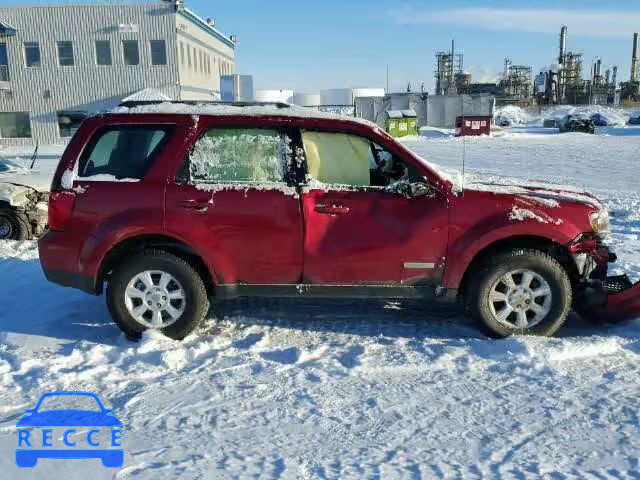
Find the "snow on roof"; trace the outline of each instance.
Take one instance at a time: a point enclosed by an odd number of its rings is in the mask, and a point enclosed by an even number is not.
[[[170,101],[171,98],[157,90],[149,87],[138,91],[127,97],[122,100],[122,102],[155,101]]]
[[[217,104],[205,103],[197,104],[173,102],[160,103],[127,107],[122,106],[114,109],[110,113],[145,114],[174,114],[220,116],[269,116],[299,118],[338,120],[357,123],[378,129],[380,128],[374,123],[361,118],[343,116],[327,112],[323,112],[312,108],[301,107],[289,104],[269,105],[257,105],[239,106],[228,104]]]
[[[397,119],[406,118],[417,117],[417,115],[415,111],[410,109],[405,109],[407,110],[390,110],[386,112],[388,117],[391,118]]]

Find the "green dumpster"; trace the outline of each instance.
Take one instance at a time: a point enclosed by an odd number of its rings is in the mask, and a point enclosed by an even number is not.
[[[418,130],[416,113],[412,110],[390,110],[386,112],[386,131],[392,136],[397,138],[412,135],[416,135]]]

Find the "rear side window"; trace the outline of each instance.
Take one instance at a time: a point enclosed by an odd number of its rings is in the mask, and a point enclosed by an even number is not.
[[[189,156],[189,173],[192,181],[198,183],[219,183],[250,182],[271,183],[284,181],[284,172],[285,150],[283,146],[283,137],[280,131],[268,129],[234,128],[214,128],[207,131],[205,135],[196,142]]]
[[[92,139],[81,159],[78,170],[78,177],[83,178],[99,175],[109,175],[119,179],[127,178],[136,179],[141,179],[146,175],[158,153],[162,150],[173,128],[169,126],[115,126],[100,130]]]

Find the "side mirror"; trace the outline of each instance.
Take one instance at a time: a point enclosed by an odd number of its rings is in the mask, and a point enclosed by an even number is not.
[[[410,184],[411,190],[411,198],[420,198],[431,197],[434,193],[434,189],[428,184],[424,182],[416,182]]]
[[[415,198],[422,198],[432,196],[434,192],[433,188],[428,184],[424,182],[417,182],[411,183],[407,181],[399,181],[388,186],[388,191],[408,199]]]

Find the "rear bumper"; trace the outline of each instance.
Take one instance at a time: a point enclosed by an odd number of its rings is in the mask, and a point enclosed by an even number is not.
[[[75,288],[96,295],[100,293],[96,287],[95,278],[84,274],[79,258],[82,247],[82,241],[70,232],[59,232],[47,231],[38,242],[40,263],[47,280],[65,287]]]
[[[48,281],[66,287],[78,289],[93,295],[98,295],[99,293],[96,288],[95,284],[95,280],[93,277],[85,276],[80,274],[63,271],[47,269],[43,267],[44,274]]]

